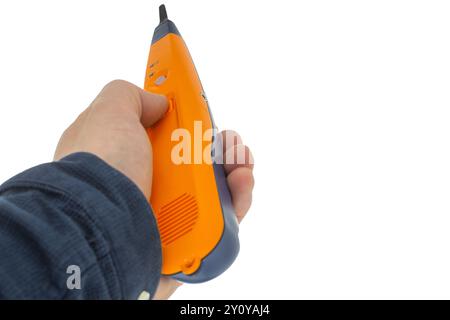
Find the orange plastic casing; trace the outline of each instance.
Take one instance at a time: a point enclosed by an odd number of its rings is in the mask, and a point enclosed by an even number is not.
[[[225,226],[210,153],[211,147],[211,136],[207,130],[213,127],[208,107],[198,75],[188,50],[181,36],[170,33],[152,44],[148,60],[144,90],[164,95],[168,98],[169,108],[165,116],[148,131],[153,150],[153,181],[150,202],[157,220],[162,244],[162,274],[169,275],[180,273],[190,275],[198,270],[202,261],[215,247],[221,238]],[[191,163],[175,164],[172,158],[175,146],[181,143],[189,147],[191,155],[189,158]],[[189,141],[182,139],[175,129],[184,129],[190,134]],[[202,158],[198,159],[200,149]],[[201,121],[201,130],[199,125],[197,121]]]

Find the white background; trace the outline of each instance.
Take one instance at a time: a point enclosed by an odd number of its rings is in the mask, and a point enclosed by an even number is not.
[[[228,1],[167,1],[168,15],[176,23],[189,47],[209,98],[216,122],[220,127],[238,130],[254,152],[256,184],[253,206],[240,231],[242,247],[238,260],[222,277],[205,284],[184,286],[172,298],[188,298],[450,298],[450,3],[443,1]],[[51,160],[59,135],[91,101],[106,82],[118,77],[142,85],[152,33],[158,21],[157,1],[16,1],[0,1],[0,131],[1,153],[0,182],[33,165]]]

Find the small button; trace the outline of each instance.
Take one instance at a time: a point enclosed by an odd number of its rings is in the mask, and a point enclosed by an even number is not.
[[[191,258],[187,259],[189,258],[184,259],[183,264],[181,267],[182,274],[183,273],[187,275],[193,274],[200,266],[201,262],[199,258],[195,257],[191,257]]]
[[[166,80],[168,78],[164,75],[159,76],[155,81],[154,84],[158,86],[162,85]]]

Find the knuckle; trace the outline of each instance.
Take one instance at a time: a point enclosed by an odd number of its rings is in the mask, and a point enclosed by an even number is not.
[[[109,86],[127,86],[131,84],[127,81],[122,79],[115,79],[111,81],[106,85]]]

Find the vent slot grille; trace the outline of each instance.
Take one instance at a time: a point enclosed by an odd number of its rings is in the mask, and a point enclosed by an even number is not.
[[[195,198],[191,195],[185,193],[161,207],[161,209],[157,216],[158,225],[163,246],[166,246],[178,239],[184,235],[191,231],[197,220],[198,216],[198,206]]]

